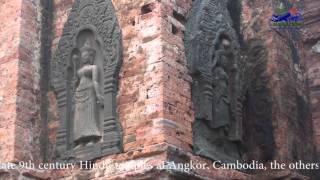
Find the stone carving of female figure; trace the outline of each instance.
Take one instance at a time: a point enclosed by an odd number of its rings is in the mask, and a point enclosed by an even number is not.
[[[78,80],[76,84],[76,87],[74,95],[75,103],[74,119],[73,128],[73,140],[76,150],[80,147],[89,146],[95,144],[101,137],[101,133],[98,127],[98,108],[103,105],[103,98],[100,92],[100,89],[98,81],[99,74],[98,67],[94,63],[95,58],[96,54],[96,50],[90,45],[90,41],[88,39],[84,44],[82,48],[80,48],[80,57],[77,55],[73,55],[73,62],[80,62],[80,68],[77,70],[76,75]]]
[[[230,98],[231,100],[230,93],[230,79],[228,74],[230,67],[231,63],[230,62],[232,53],[230,48],[231,44],[230,40],[226,37],[222,37],[218,46],[219,46],[212,64],[213,84],[213,90],[214,94],[213,99],[213,119],[210,123],[211,128],[217,129],[220,135],[223,136],[227,135],[231,125],[231,113]]]

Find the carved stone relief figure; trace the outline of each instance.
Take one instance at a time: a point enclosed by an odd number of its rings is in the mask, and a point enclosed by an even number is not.
[[[213,118],[210,123],[210,128],[218,129],[219,133],[223,136],[224,134],[228,133],[230,127],[231,119],[230,115],[231,111],[230,104],[230,88],[228,71],[231,60],[229,56],[232,56],[232,52],[230,50],[231,43],[229,39],[223,37],[219,43],[218,46],[219,49],[216,51],[216,55],[214,58],[214,66],[212,67],[213,83],[212,82],[213,88],[213,108],[212,112],[213,114]]]
[[[80,48],[80,57],[77,55],[73,55],[73,61],[79,61],[82,65],[78,71],[77,69],[77,80],[78,80],[74,98],[75,100],[75,113],[74,117],[73,138],[74,144],[75,142],[76,149],[82,146],[91,145],[99,141],[101,137],[101,133],[98,127],[98,110],[97,106],[103,106],[103,97],[100,91],[100,86],[98,82],[99,75],[99,71],[98,67],[94,63],[96,53],[95,49],[91,47],[89,39],[87,40],[82,48]]]
[[[224,134],[227,134],[229,140],[234,141],[241,141],[241,128],[242,120],[240,116],[238,111],[242,108],[242,105],[238,103],[241,102],[241,92],[239,91],[240,87],[239,80],[239,68],[237,65],[237,60],[240,61],[240,58],[237,54],[232,44],[232,42],[229,36],[225,34],[220,34],[216,45],[217,49],[215,52],[215,56],[213,62],[214,65],[212,69],[213,83],[212,82],[213,90],[213,117],[211,125],[211,128],[215,128],[220,129],[217,131],[224,131]]]
[[[244,71],[243,60],[240,56],[240,51],[238,39],[235,31],[232,27],[232,20],[227,9],[227,3],[223,1],[213,0],[196,0],[190,13],[187,25],[185,41],[186,51],[190,74],[193,79],[192,90],[192,97],[195,109],[195,120],[193,124],[193,149],[196,154],[215,160],[219,160],[223,162],[234,162],[237,160],[242,160],[241,155],[242,127],[242,113],[243,95],[245,90],[243,75]]]
[[[209,60],[204,64],[193,64],[193,72],[191,75],[194,77],[193,92],[196,108],[200,112],[196,112],[196,120],[194,123],[194,137],[196,141],[194,141],[195,152],[200,155],[208,157],[215,160],[219,160],[227,162],[232,162],[236,160],[241,160],[240,145],[242,138],[242,121],[239,110],[241,111],[241,92],[239,92],[240,87],[237,61],[239,57],[233,46],[230,36],[224,32],[220,32],[214,41],[212,41],[212,47],[214,52],[209,56]]]
[[[195,154],[214,160],[218,160],[222,162],[229,162],[258,160],[264,162],[271,160],[274,155],[274,142],[272,120],[272,106],[269,83],[269,75],[267,71],[268,54],[264,45],[261,41],[255,40],[244,42],[241,37],[240,26],[241,22],[240,17],[241,1],[237,0],[229,0],[225,1],[217,0],[195,0],[189,13],[185,36],[185,48],[188,65],[189,73],[192,78],[192,98],[195,115],[195,119],[193,123],[193,150]]]
[[[52,77],[51,82],[56,93],[58,105],[60,124],[57,136],[57,149],[56,158],[63,160],[77,161],[82,160],[92,160],[107,155],[122,152],[122,132],[116,109],[117,105],[116,97],[118,88],[118,77],[122,61],[122,44],[121,33],[111,0],[91,1],[86,1],[76,0],[70,13],[64,28],[63,34],[59,42],[58,49],[52,61]]]

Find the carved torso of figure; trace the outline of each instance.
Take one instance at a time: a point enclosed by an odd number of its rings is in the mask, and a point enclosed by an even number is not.
[[[213,74],[214,78],[213,87],[214,96],[213,101],[213,121],[211,121],[211,127],[214,128],[218,128],[231,125],[230,124],[230,104],[229,83],[229,77],[225,68],[223,66],[225,65],[219,63],[216,68],[213,69]],[[223,60],[224,58],[220,59]]]
[[[98,73],[98,69],[96,65],[91,65],[94,58],[94,50],[89,49],[89,50],[84,49],[81,53],[80,61],[84,64],[77,72],[77,75],[79,82],[75,92],[75,111],[73,124],[74,128],[73,133],[73,140],[76,147],[94,144],[96,142],[101,138],[101,134],[99,128],[98,116],[98,112],[99,104],[102,104],[102,98],[99,92],[99,85],[97,81]]]
[[[231,99],[230,94],[230,78],[229,76],[230,62],[232,59],[232,51],[230,51],[229,46],[230,45],[228,41],[226,42],[222,41],[222,44],[219,50],[216,51],[216,56],[214,60],[214,66],[212,67],[213,81],[213,94],[214,92],[213,101],[213,119],[210,123],[211,128],[220,128],[229,129],[231,121],[231,110],[230,103]]]
[[[77,88],[77,91],[82,91],[80,90],[85,89],[89,87],[93,87],[92,74],[93,69],[96,69],[96,66],[94,65],[87,65],[83,67],[77,71],[77,74],[80,79],[80,82]]]

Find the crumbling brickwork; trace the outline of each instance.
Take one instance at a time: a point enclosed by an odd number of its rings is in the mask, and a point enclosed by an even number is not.
[[[272,121],[275,132],[274,132],[276,147],[276,154],[274,158],[280,161],[289,162],[299,159],[309,160],[313,159],[312,153],[307,158],[306,153],[313,152],[313,146],[312,123],[308,110],[308,103],[309,99],[307,87],[307,80],[304,58],[301,35],[298,30],[271,29],[269,25],[270,17],[272,17],[273,10],[271,1],[243,1],[243,24],[244,40],[255,39],[259,39],[264,41],[268,51],[268,55],[267,72],[270,77],[270,84],[268,85],[272,91]],[[298,144],[304,144],[305,148],[305,153],[295,145]]]
[[[13,1],[3,1],[1,4],[1,26],[1,36],[2,40],[1,47],[1,84],[0,118],[1,122],[1,146],[0,150],[1,158],[1,162],[34,161],[41,161],[40,156],[39,136],[40,132],[40,118],[39,114],[40,106],[40,51],[40,1],[23,1],[15,0]]]
[[[319,150],[320,137],[320,133],[319,129],[320,125],[320,98],[319,92],[320,84],[320,68],[319,70],[320,64],[320,54],[319,50],[320,46],[319,44],[320,38],[319,21],[318,21],[320,13],[319,9],[320,1],[305,0],[305,28],[303,31],[303,43],[304,47],[305,59],[304,60],[306,64],[309,82],[310,94],[310,99],[314,131],[314,136],[317,149],[317,153],[319,156],[320,148]]]
[[[1,139],[1,149],[7,149],[7,151],[1,151],[1,155],[2,161],[10,161],[14,159],[14,126],[16,114],[17,114],[16,110],[17,88],[16,90],[18,75],[18,61],[19,55],[18,51],[19,47],[20,24],[20,14],[19,10],[21,6],[20,1],[6,1],[1,5],[1,9],[7,8],[11,10],[5,11],[1,11],[1,19],[7,19],[1,22],[1,38],[3,43],[1,43],[1,58],[0,62],[1,76],[2,78],[0,86],[1,87],[0,94],[0,103]],[[6,22],[12,22],[10,23],[4,23]]]

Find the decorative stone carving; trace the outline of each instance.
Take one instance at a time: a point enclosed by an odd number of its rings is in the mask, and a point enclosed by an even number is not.
[[[58,106],[60,121],[60,127],[57,137],[57,153],[59,159],[66,160],[91,160],[102,156],[122,152],[122,132],[116,110],[116,100],[118,76],[122,61],[122,45],[121,34],[113,6],[111,0],[89,1],[83,1],[77,0],[74,4],[64,28],[63,34],[59,42],[58,48],[52,62],[52,84],[57,95]]]
[[[75,105],[73,133],[73,142],[77,148],[91,144],[96,143],[101,137],[101,133],[98,127],[98,122],[99,105],[103,107],[104,99],[102,95],[101,96],[99,81],[99,68],[94,63],[96,51],[92,46],[89,39],[87,39],[83,46],[80,49],[80,57],[77,55],[72,55],[72,59],[75,67],[73,67],[76,73],[76,86],[74,94]],[[81,64],[79,69],[77,69],[77,63]]]
[[[223,162],[234,162],[241,159],[240,147],[242,139],[242,108],[246,86],[246,82],[244,78],[245,64],[243,59],[240,55],[240,51],[238,39],[236,32],[233,27],[233,22],[228,11],[228,2],[217,0],[196,0],[190,13],[186,29],[185,43],[187,59],[190,72],[193,79],[192,92],[192,96],[196,115],[196,119],[193,125],[193,132],[194,138],[193,144],[195,153],[213,160],[219,160]]]

